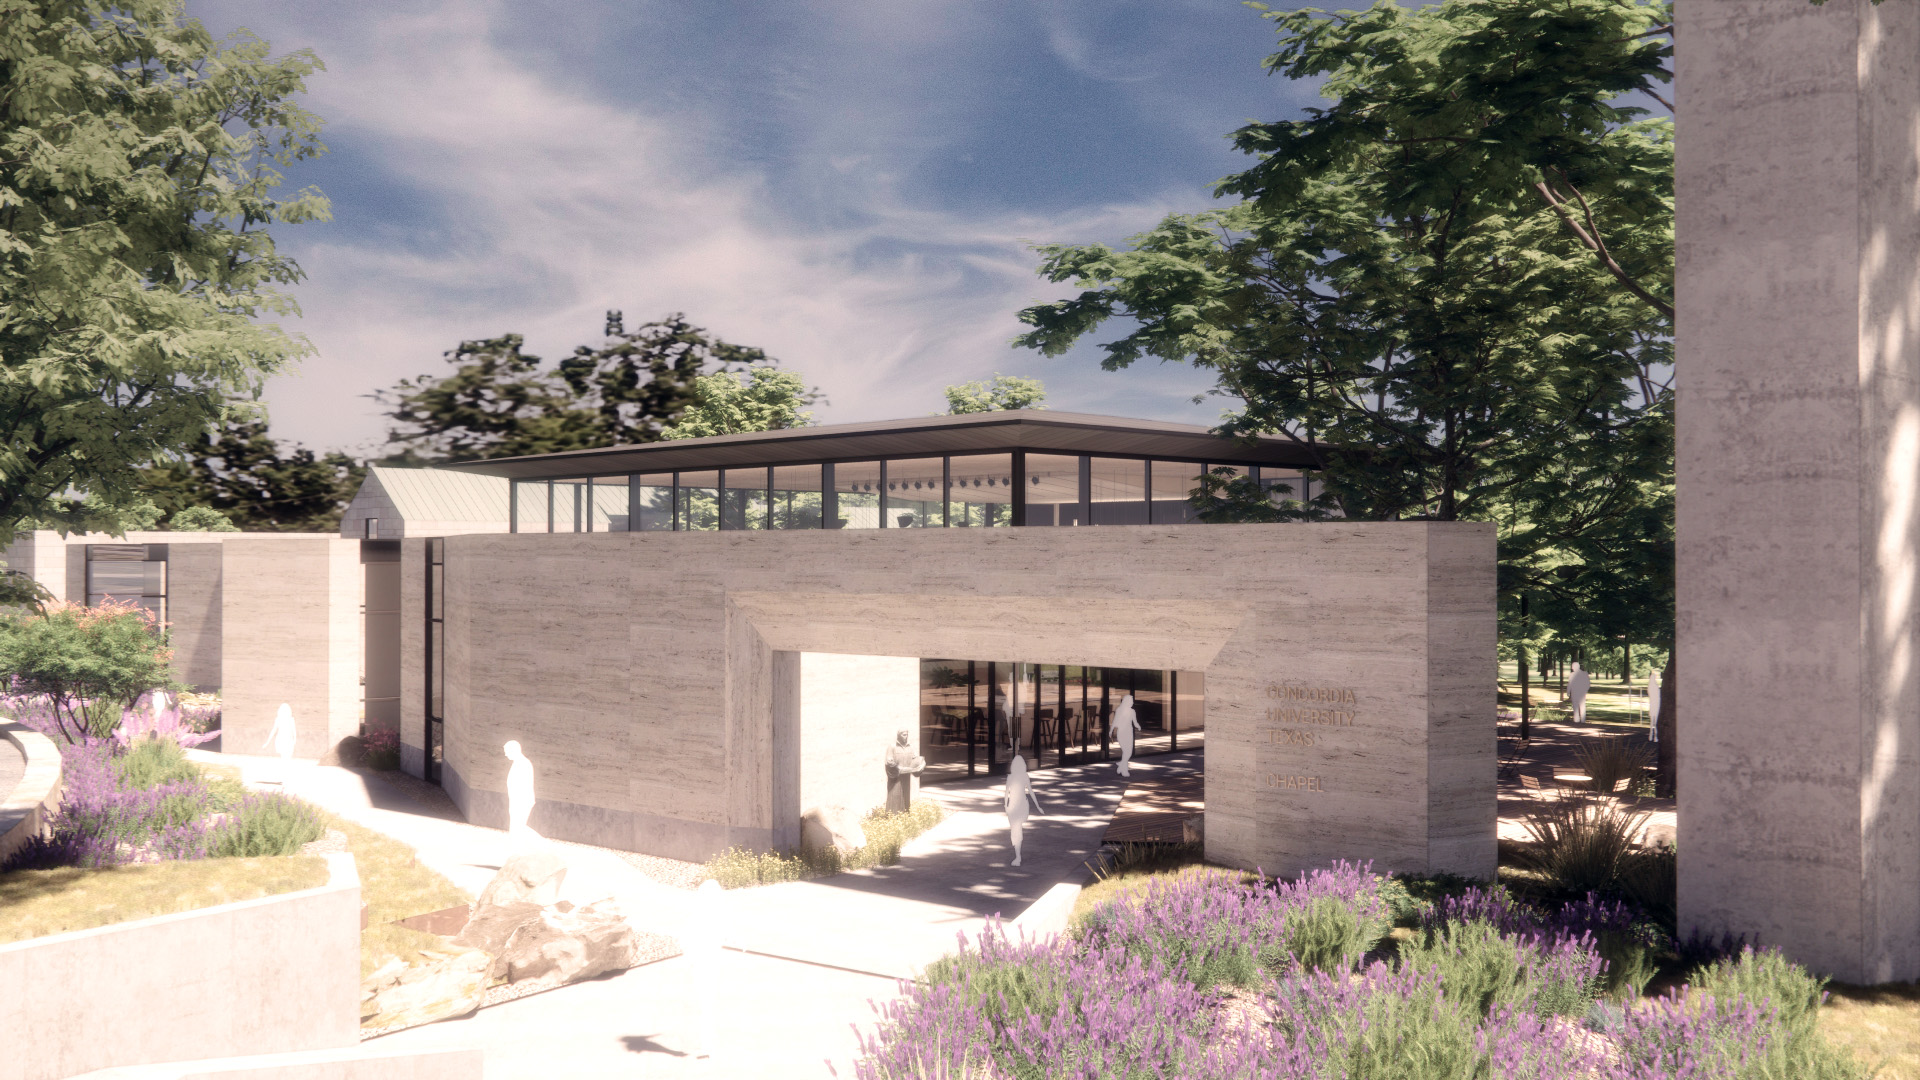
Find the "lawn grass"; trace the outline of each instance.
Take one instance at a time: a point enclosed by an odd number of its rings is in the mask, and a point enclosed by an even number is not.
[[[99,868],[68,868],[17,871],[0,875],[0,944],[319,887],[328,881],[325,859],[315,856],[170,861]]]
[[[1869,987],[1829,984],[1829,999],[1820,1016],[1820,1028],[1834,1043],[1850,1048],[1863,1063],[1881,1066],[1875,1080],[1920,1080],[1920,982]]]
[[[360,877],[363,903],[367,905],[368,926],[362,933],[361,972],[364,978],[394,957],[411,965],[429,962],[426,950],[445,950],[445,941],[435,935],[391,925],[396,920],[471,903],[472,898],[450,880],[418,862],[413,849],[402,842],[345,819],[322,812],[326,827],[345,834]]]

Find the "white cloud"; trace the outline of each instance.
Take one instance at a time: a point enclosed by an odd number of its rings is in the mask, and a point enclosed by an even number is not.
[[[597,339],[604,310],[624,308],[630,326],[678,310],[725,339],[764,348],[829,393],[826,420],[859,420],[934,411],[942,384],[999,370],[1048,374],[1057,407],[1111,408],[1114,400],[1162,400],[1152,411],[1166,416],[1205,381],[1177,371],[1106,377],[1129,385],[1073,392],[1080,377],[1051,378],[1054,362],[1008,350],[1018,306],[1063,293],[1035,279],[1029,241],[1121,235],[1144,227],[1175,206],[1174,201],[1094,207],[1061,216],[974,219],[910,204],[883,182],[862,185],[871,200],[857,225],[802,225],[774,211],[766,177],[702,157],[698,116],[651,116],[542,76],[498,43],[497,8],[448,2],[434,8],[356,20],[356,42],[327,45],[330,71],[312,81],[313,108],[364,149],[374,147],[384,174],[437,209],[432,235],[457,222],[439,249],[366,230],[339,229],[312,243],[287,234],[310,278],[297,292],[306,314],[297,326],[319,349],[298,374],[276,380],[269,392],[277,432],[315,446],[372,446],[384,429],[367,391],[440,366],[438,355],[461,339],[523,332],[532,351],[551,357]]]

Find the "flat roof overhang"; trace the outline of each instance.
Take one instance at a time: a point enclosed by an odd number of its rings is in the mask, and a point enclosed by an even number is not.
[[[1018,410],[767,431],[559,453],[452,463],[445,468],[523,480],[767,466],[1014,451],[1130,457],[1299,469],[1317,467],[1309,448],[1286,437],[1224,438],[1201,426],[1041,410]]]

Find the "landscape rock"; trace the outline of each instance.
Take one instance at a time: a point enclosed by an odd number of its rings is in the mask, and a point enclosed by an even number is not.
[[[476,914],[488,907],[521,903],[549,906],[557,902],[568,867],[558,854],[549,849],[513,855],[482,891],[474,906]]]
[[[481,951],[467,951],[442,955],[429,964],[410,966],[396,958],[363,981],[361,1014],[363,1028],[389,1028],[410,1026],[469,1015],[480,1007],[489,985],[490,958]]]
[[[555,987],[609,972],[625,970],[642,962],[636,934],[614,901],[608,900],[567,911],[551,908],[541,910],[535,919],[517,927],[502,952],[496,955],[490,969],[493,978],[504,978],[511,984],[542,988]]]
[[[504,953],[515,932],[523,926],[540,919],[543,908],[537,904],[523,902],[483,907],[476,905],[466,925],[453,940],[455,945],[482,950],[492,956],[498,956]]]
[[[825,805],[808,810],[801,818],[801,847],[812,850],[824,850],[830,847],[838,849],[842,854],[848,854],[865,845],[866,840],[859,815],[841,805]]]

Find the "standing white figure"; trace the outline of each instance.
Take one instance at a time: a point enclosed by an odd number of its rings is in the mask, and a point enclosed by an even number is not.
[[[1660,673],[1658,669],[1654,669],[1650,672],[1648,684],[1649,718],[1649,741],[1658,743],[1658,722],[1662,706]]]
[[[1125,694],[1114,712],[1112,723],[1121,752],[1116,773],[1123,777],[1130,776],[1130,761],[1135,745],[1135,732],[1140,729],[1132,694]]]
[[[1045,813],[1033,791],[1024,757],[1014,756],[1009,763],[1009,770],[1004,793],[1005,806],[1015,855],[1011,865],[1020,867],[1022,859],[1023,828],[1028,815],[1026,806],[1030,800],[1036,813]]]
[[[1568,693],[1573,709],[1573,716],[1575,724],[1584,724],[1586,700],[1591,682],[1590,675],[1580,667],[1579,662],[1574,662],[1568,682]]]
[[[683,954],[689,965],[693,984],[700,1056],[715,1057],[719,1048],[718,1025],[720,1013],[720,991],[725,982],[722,966],[725,894],[719,883],[709,877],[696,889],[688,919],[680,942]]]
[[[271,743],[281,760],[280,783],[284,789],[291,768],[291,763],[297,740],[297,730],[290,704],[282,703],[278,708],[274,722],[264,746]]]
[[[511,762],[506,783],[508,803],[509,839],[518,845],[540,840],[540,835],[529,827],[528,820],[535,802],[533,767],[517,741],[510,740],[503,745],[504,754]]]

